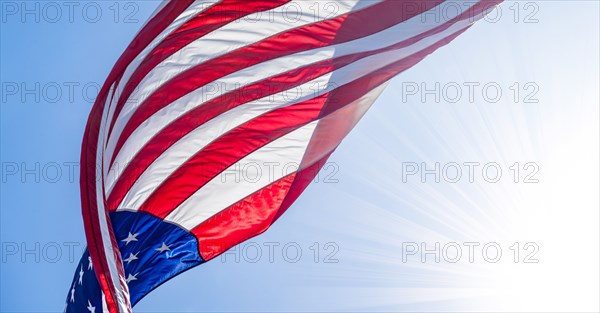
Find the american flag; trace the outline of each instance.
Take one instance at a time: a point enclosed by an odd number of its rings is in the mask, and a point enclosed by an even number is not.
[[[69,312],[127,312],[150,291],[182,272],[217,256],[233,246],[263,232],[284,213],[307,186],[331,154],[379,96],[391,78],[416,64],[435,50],[448,43],[493,9],[502,0],[462,1],[339,0],[335,1],[291,0],[246,1],[242,0],[201,1],[178,0],[163,2],[131,42],[110,73],[91,111],[83,139],[81,182],[82,208],[88,248],[81,259],[68,293],[65,310]]]

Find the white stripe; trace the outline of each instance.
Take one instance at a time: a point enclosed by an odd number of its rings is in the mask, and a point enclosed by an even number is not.
[[[295,0],[280,8],[248,15],[247,17],[228,24],[192,42],[159,64],[149,72],[135,89],[117,118],[115,125],[107,144],[107,154],[113,154],[118,137],[133,113],[143,102],[161,86],[172,78],[197,65],[228,53],[239,48],[255,43],[282,32],[333,17],[327,10],[314,10],[314,1]],[[379,1],[344,0],[336,2],[337,10],[337,16],[377,3]]]
[[[126,166],[139,151],[151,139],[161,130],[173,121],[189,111],[212,99],[218,97],[222,92],[215,92],[214,87],[224,90],[232,90],[243,87],[269,77],[275,74],[289,71],[307,65],[332,58],[368,50],[376,50],[410,38],[439,26],[445,23],[429,13],[422,18],[429,18],[423,21],[421,16],[417,16],[393,27],[370,36],[345,43],[298,53],[261,63],[244,69],[221,78],[207,86],[196,90],[173,102],[156,113],[138,127],[127,139],[117,155],[107,178],[107,192],[111,192],[112,188]],[[309,86],[300,90],[307,92],[312,92],[313,87]]]
[[[297,88],[301,90],[308,90],[312,92],[291,102],[286,93],[281,93],[244,104],[233,109],[206,123],[188,134],[164,152],[135,182],[117,209],[137,210],[157,187],[177,169],[183,163],[213,140],[233,128],[261,114],[283,106],[290,105],[319,95],[326,91],[332,81],[336,87],[342,86],[358,78],[424,49],[434,44],[440,40],[467,26],[469,22],[464,20],[462,23],[453,25],[449,29],[434,36],[428,37],[411,46],[394,51],[390,51],[365,58],[315,79]],[[114,175],[113,170],[107,176],[110,177]]]
[[[108,307],[106,301],[105,295],[101,289],[100,293],[101,291],[102,305],[102,312],[105,313],[110,313],[108,309]]]
[[[117,267],[116,261],[114,258],[115,253],[112,244],[111,237],[112,229],[109,228],[106,218],[107,214],[104,204],[104,189],[101,179],[95,179],[96,183],[96,201],[101,240],[102,247],[106,256],[106,261],[108,265],[109,279],[109,283],[113,285],[117,298],[117,305],[119,312],[128,313],[130,312],[129,290],[124,277],[120,276]],[[96,164],[102,164],[103,147],[102,143],[106,130],[106,116],[108,113],[108,106],[105,105],[101,122],[97,145]],[[114,83],[109,90],[107,97],[108,101],[114,90]],[[102,175],[102,171],[94,174]]]
[[[149,45],[141,51],[139,55],[137,55],[127,67],[117,86],[116,94],[110,105],[108,117],[112,121],[115,112],[116,106],[119,96],[123,93],[123,89],[127,84],[132,75],[149,53],[169,35],[183,24],[198,14],[221,1],[207,0],[198,0],[193,3],[185,10],[166,28],[157,36],[153,39]],[[106,158],[104,165],[107,169],[109,167],[110,158]],[[104,140],[102,147],[108,141]],[[166,0],[163,5],[167,2]]]
[[[280,168],[288,164],[299,164],[301,161],[318,121],[314,121],[268,144],[244,158],[210,181],[202,188],[185,201],[175,210],[165,218],[165,221],[173,222],[189,230],[214,214],[258,190],[283,177],[283,171],[275,171],[269,174],[269,164],[279,164]]]

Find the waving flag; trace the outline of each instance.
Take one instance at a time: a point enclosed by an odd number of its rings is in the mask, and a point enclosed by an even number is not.
[[[82,208],[88,247],[79,264],[67,297],[66,312],[126,312],[150,291],[181,272],[214,258],[236,244],[263,232],[286,211],[307,186],[327,159],[384,89],[388,81],[452,40],[492,9],[499,1],[401,1],[349,0],[327,1],[288,0],[250,1],[239,0],[203,1],[178,0],[163,3],[137,35],[111,71],[91,111],[83,141],[81,181]]]

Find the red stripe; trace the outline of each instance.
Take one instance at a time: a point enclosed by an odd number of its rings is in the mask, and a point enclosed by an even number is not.
[[[98,212],[96,201],[96,179],[95,175],[96,167],[96,150],[99,127],[92,127],[101,120],[98,118],[91,119],[97,114],[93,108],[84,137],[83,142],[81,161],[82,167],[80,175],[80,183],[82,206],[82,213],[89,253],[93,263],[97,265],[94,268],[98,281],[105,295],[107,306],[110,312],[118,312],[117,300],[115,287],[112,282],[105,253],[98,219],[100,214],[107,214],[104,212]],[[89,138],[96,138],[94,145],[88,145]],[[98,97],[98,101],[102,101],[106,94],[102,97]],[[94,161],[87,161],[88,159]]]
[[[90,255],[95,266],[94,270],[106,299],[107,307],[110,312],[118,312],[115,286],[112,284],[102,240],[102,236],[99,224],[99,214],[106,214],[109,230],[113,230],[106,212],[99,212],[96,203],[96,156],[99,130],[105,102],[109,88],[116,79],[122,74],[126,67],[133,59],[138,54],[165,28],[169,25],[174,17],[180,14],[186,8],[190,1],[170,2],[151,20],[147,23],[134,39],[116,63],[103,86],[89,116],[82,144],[80,182],[83,222]],[[114,234],[110,231],[111,243],[115,243]],[[121,267],[118,275],[123,275]],[[117,259],[121,257],[117,255]]]
[[[349,41],[367,36],[399,23],[433,7],[443,1],[439,0],[427,2],[416,10],[405,11],[406,3],[399,1],[390,1],[382,2],[358,11],[342,15],[338,17],[300,27],[284,32],[200,64],[182,73],[160,87],[139,106],[125,126],[117,141],[110,163],[112,165],[116,156],[129,136],[142,123],[158,111],[170,103],[201,87],[227,75],[259,63],[300,52]],[[340,35],[339,30],[342,25],[349,30]],[[365,24],[364,21],[378,20],[378,22]]]
[[[207,261],[222,253],[235,245],[264,232],[273,222],[275,215],[282,206],[284,199],[288,199],[289,193],[292,189],[292,185],[301,181],[308,185],[325,162],[328,156],[312,166],[301,171],[289,174],[268,186],[257,191],[240,201],[216,214],[190,231],[198,238],[200,255]]]
[[[447,23],[420,35],[388,47],[372,51],[363,52],[323,61],[270,78],[223,95],[205,103],[183,115],[162,130],[147,143],[125,168],[121,175],[122,179],[117,180],[107,200],[107,208],[112,211],[116,209],[127,193],[142,173],[168,148],[184,136],[207,121],[242,104],[295,87],[322,75],[347,65],[361,58],[378,53],[408,46],[424,38],[440,32],[450,27],[452,23]],[[466,14],[457,18],[466,18]]]
[[[118,273],[119,279],[119,284],[122,286],[120,291],[126,303],[129,312],[131,312],[131,305],[128,290],[123,289],[128,285],[121,283],[121,278],[125,278],[124,270],[119,249],[118,248],[118,242],[117,242],[113,232],[112,224],[110,220],[109,212],[105,208],[105,194],[106,194],[104,190],[105,186],[104,179],[104,166],[102,161],[100,165],[101,169],[100,173],[101,179],[102,198],[104,201],[104,212],[100,212],[97,214],[104,214],[104,218],[107,222],[107,227],[109,230],[110,243],[112,247],[112,258],[115,262]],[[113,92],[108,100],[112,101],[115,95],[113,89]],[[118,83],[120,77],[115,81],[115,87]],[[103,242],[102,242],[104,251],[106,249]],[[106,105],[107,101],[103,101],[104,105]],[[106,251],[103,252],[106,257]],[[100,227],[98,223],[99,229]],[[109,274],[110,276],[110,269]]]
[[[136,69],[124,87],[116,105],[114,114],[109,126],[108,137],[112,132],[113,128],[119,114],[132,93],[145,76],[155,67],[163,61],[190,43],[219,28],[229,23],[254,13],[268,10],[277,7],[290,1],[289,0],[252,1],[242,0],[225,0],[203,11],[183,24],[176,30],[170,34],[158,45],[149,53]]]
[[[270,226],[270,220],[283,200],[295,176],[295,172],[275,182],[268,186],[263,188],[215,215],[205,222],[191,231],[198,239],[199,244],[198,248],[202,258],[207,261],[227,250],[231,247],[263,232]]]

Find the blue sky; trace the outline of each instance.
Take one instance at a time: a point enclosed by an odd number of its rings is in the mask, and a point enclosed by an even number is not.
[[[330,160],[330,164],[279,222],[264,234],[224,257],[190,270],[157,289],[138,304],[135,311],[409,310],[598,310],[598,213],[599,3],[594,1],[505,2],[497,19],[483,21],[415,67],[397,77]],[[96,89],[104,80],[115,61],[159,2],[151,1],[127,4],[109,1],[69,8],[62,3],[31,2],[29,8],[41,15],[21,14],[21,2],[2,1],[0,38],[1,122],[1,240],[2,244],[0,312],[60,312],[85,241],[81,222],[77,163],[83,131]],[[403,262],[406,243],[434,243],[494,242],[503,248],[502,262],[491,263],[477,256],[473,262],[423,262],[413,256]],[[452,167],[455,162],[465,171],[465,161],[502,168],[503,176],[494,184],[478,171],[471,183],[464,174],[457,183],[443,175],[439,183],[432,176],[408,175],[410,166]],[[538,263],[525,264],[522,260],[536,248],[525,249],[525,243],[536,243]],[[421,90],[434,88],[439,83],[439,101]],[[294,253],[282,253],[283,246],[302,251],[296,263]],[[514,262],[513,243],[520,242],[518,262]],[[272,263],[269,259],[268,243],[275,243]],[[477,87],[469,100],[469,85]],[[496,102],[494,90],[502,94]],[[16,2],[19,12],[11,14]]]

